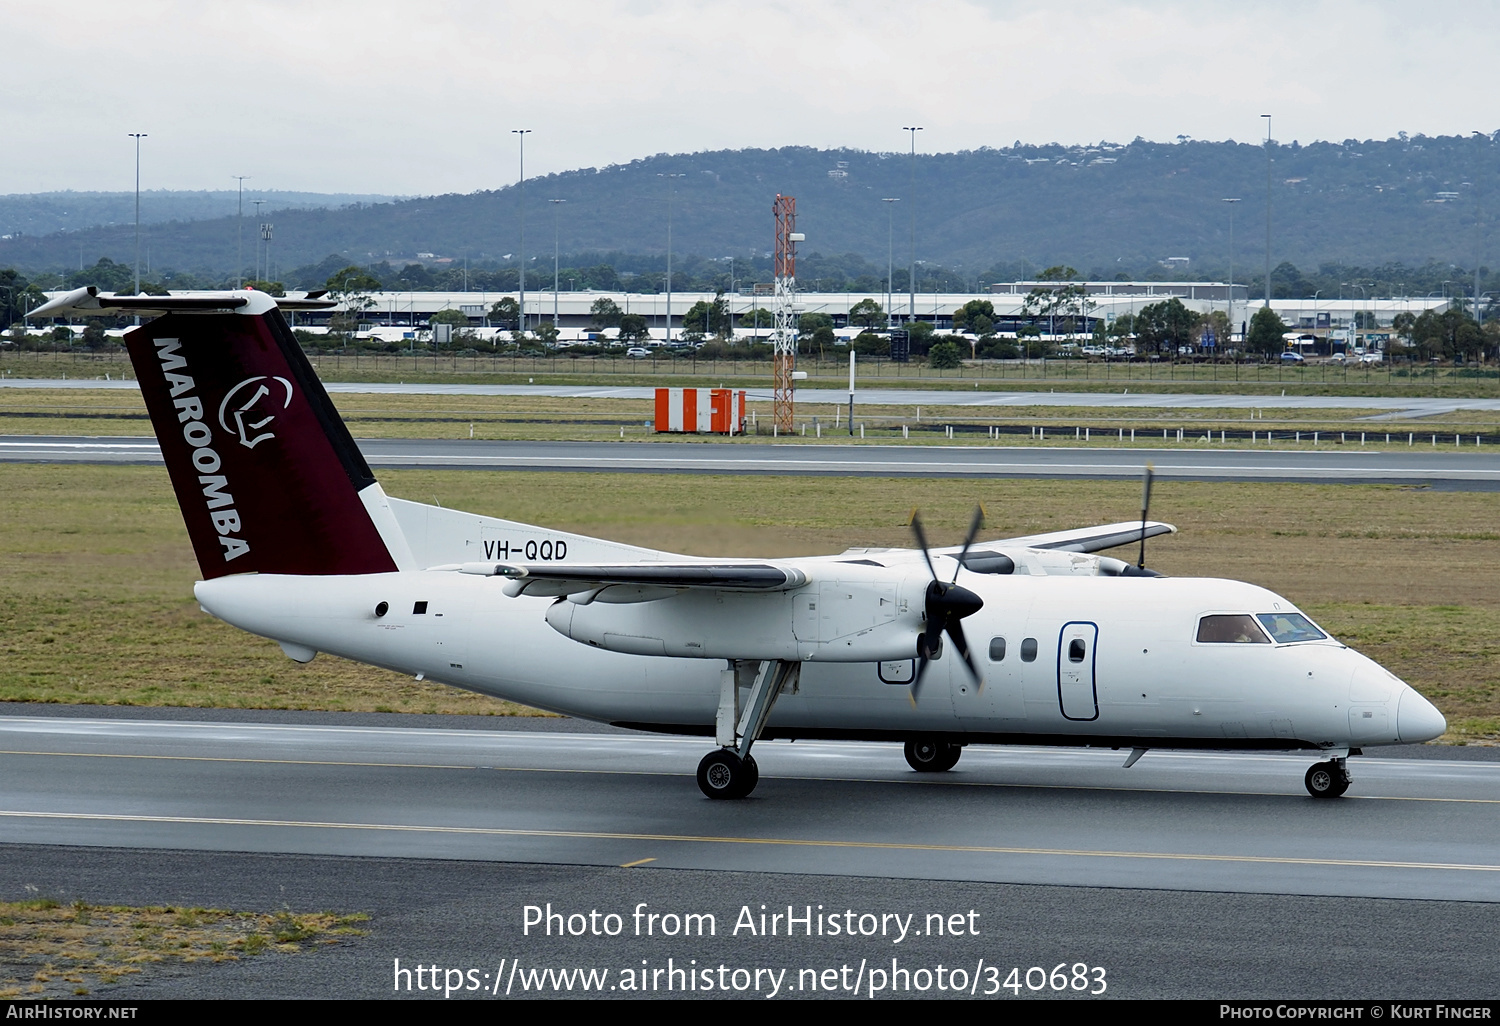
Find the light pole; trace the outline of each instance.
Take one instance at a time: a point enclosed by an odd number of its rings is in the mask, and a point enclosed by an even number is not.
[[[146,133],[128,133],[129,136],[135,139],[135,256],[134,279],[135,285],[134,294],[139,295],[140,291],[140,209],[139,205],[140,189],[140,139],[147,137]]]
[[[260,257],[261,250],[260,239],[258,235],[256,241],[255,262],[255,281],[262,281]],[[262,205],[266,202],[264,199],[257,199],[252,201],[256,208],[255,214],[257,225],[262,224],[259,220]]]
[[[1231,338],[1233,333],[1233,288],[1234,284],[1233,265],[1233,215],[1234,205],[1241,201],[1240,198],[1224,198],[1220,201],[1228,204],[1229,216],[1229,283],[1227,306],[1229,318],[1229,326]],[[1227,347],[1230,340],[1226,340]]]
[[[910,246],[908,331],[915,318],[915,207],[913,202],[910,212]],[[915,142],[916,132],[923,130],[923,126],[903,126],[903,129],[911,133],[911,176],[910,195],[915,196]]]
[[[260,280],[264,282],[269,282],[271,278],[269,254],[270,246],[273,236],[274,225],[270,223],[259,223],[260,237],[264,244],[264,260],[265,266],[264,273]]]
[[[553,208],[554,216],[554,307],[553,329],[557,331],[558,325],[559,252],[559,217],[560,205],[566,200],[554,198],[549,201]]]
[[[236,267],[237,287],[243,287],[243,181],[252,176],[234,175],[238,183],[237,234],[237,262]]]
[[[1476,180],[1475,189],[1475,195],[1476,207],[1475,211],[1476,245],[1474,281],[1474,319],[1476,323],[1480,323],[1480,271],[1483,241],[1482,207],[1478,185]]]
[[[890,321],[891,306],[893,295],[893,223],[894,205],[900,199],[888,197],[881,200],[887,205],[888,213],[888,268],[885,310],[889,327]]]
[[[673,201],[675,197],[675,179],[685,177],[685,173],[659,173],[658,177],[667,178],[669,187],[668,208],[666,278],[666,314],[665,323],[667,344],[671,343],[672,316],[671,312],[672,294],[671,276],[672,266],[672,227]]]
[[[524,135],[533,132],[528,129],[510,130],[519,137],[519,166],[520,174],[518,183],[519,193],[518,203],[520,231],[520,247],[518,253],[519,266],[518,315],[518,328],[522,335],[526,329],[525,294],[524,214]]]
[[[1266,221],[1265,301],[1264,305],[1268,310],[1271,305],[1271,126],[1271,114],[1261,115],[1266,120],[1267,130],[1266,140],[1267,192]]]

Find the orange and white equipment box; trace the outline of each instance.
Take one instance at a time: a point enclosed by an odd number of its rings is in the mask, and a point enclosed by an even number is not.
[[[655,430],[660,433],[710,433],[731,435],[743,433],[745,428],[746,391],[729,389],[657,388],[655,392]]]

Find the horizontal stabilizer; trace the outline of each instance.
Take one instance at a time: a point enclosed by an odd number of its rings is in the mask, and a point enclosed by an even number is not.
[[[176,293],[164,296],[133,295],[123,296],[100,292],[97,287],[87,286],[55,297],[29,313],[30,318],[97,316],[124,313],[154,316],[171,312],[228,312],[262,314],[271,309],[296,310],[328,309],[337,305],[335,301],[320,298],[321,292],[297,296],[275,297],[251,289]]]

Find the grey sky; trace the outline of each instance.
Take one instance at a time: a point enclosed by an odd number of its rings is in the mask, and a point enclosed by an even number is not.
[[[516,128],[526,128],[526,175],[626,162],[652,153],[785,145],[906,151],[905,125],[922,124],[918,149],[950,151],[1023,142],[1262,138],[1266,112],[1280,141],[1467,133],[1500,129],[1487,81],[1500,23],[1494,3],[1286,2],[1074,2],[1066,6],[993,0],[704,2],[700,0],[612,0],[353,2],[74,0],[63,7],[27,0],[2,0],[0,30],[6,49],[0,193],[68,189],[129,190],[134,182],[130,132],[141,131],[143,188],[225,188],[235,173],[252,175],[247,188],[419,194],[500,187],[517,178]]]

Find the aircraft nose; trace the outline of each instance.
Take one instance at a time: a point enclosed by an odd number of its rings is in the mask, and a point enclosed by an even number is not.
[[[1402,743],[1419,743],[1435,739],[1447,731],[1447,723],[1442,713],[1426,699],[1408,686],[1400,697],[1397,715],[1397,734]]]

